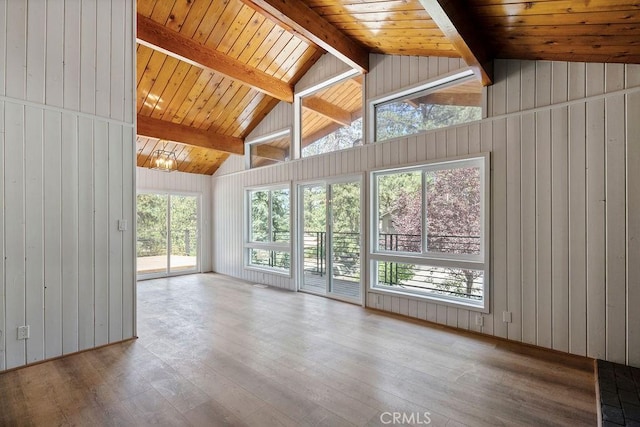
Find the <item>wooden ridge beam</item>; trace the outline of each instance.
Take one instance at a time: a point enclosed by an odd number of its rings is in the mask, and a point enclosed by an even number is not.
[[[493,60],[486,45],[486,38],[481,35],[476,24],[469,15],[469,9],[461,6],[459,0],[419,0],[426,11],[460,54],[462,58],[472,69],[484,86],[492,85],[493,79]]]
[[[369,54],[366,48],[349,37],[301,1],[281,0],[241,0],[246,4],[275,22],[290,32],[297,35],[314,45],[332,54],[353,68],[366,74],[369,70]]]
[[[319,97],[312,96],[303,98],[302,105],[303,108],[310,110],[330,120],[343,126],[349,126],[352,121],[351,113]]]
[[[209,131],[166,121],[149,117],[137,115],[137,134],[141,136],[169,140],[177,143],[215,150],[228,153],[242,155],[244,154],[244,141],[240,138],[214,133]]]
[[[292,86],[274,77],[214,49],[205,46],[138,13],[137,18],[137,42],[144,45],[197,67],[209,70],[224,75],[229,78],[251,87],[274,98],[291,103],[293,102],[293,90]]]

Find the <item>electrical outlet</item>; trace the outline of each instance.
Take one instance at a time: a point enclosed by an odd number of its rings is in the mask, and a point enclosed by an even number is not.
[[[476,326],[480,326],[480,327],[484,326],[484,317],[480,314],[476,314],[475,322]]]
[[[28,325],[24,325],[26,326],[19,326],[17,329],[17,339],[20,340],[24,340],[29,338],[30,334],[30,329]]]
[[[126,231],[128,227],[128,223],[126,219],[122,219],[118,220],[118,230],[121,231]]]
[[[512,312],[504,311],[503,314],[503,322],[508,323],[512,323]]]

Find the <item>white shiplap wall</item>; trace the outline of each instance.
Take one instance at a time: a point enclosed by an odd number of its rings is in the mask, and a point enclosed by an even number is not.
[[[310,88],[318,84],[343,74],[346,72],[351,71],[351,68],[343,62],[334,56],[326,52],[301,79],[295,84],[295,92],[298,93]]]
[[[370,65],[371,71],[366,77],[367,99],[373,99],[435,78],[441,75],[456,71],[466,66],[463,60],[456,58],[379,55],[370,55]]]
[[[293,124],[293,104],[280,101],[273,109],[256,127],[245,139],[247,142],[269,134],[288,128],[292,128]]]
[[[136,167],[136,177],[137,189],[141,191],[187,193],[200,195],[200,212],[201,217],[200,226],[200,266],[202,272],[209,272],[212,270],[211,263],[212,259],[211,252],[211,205],[211,177],[207,175],[177,172],[167,173],[146,168]]]
[[[216,171],[212,176],[220,176],[245,170],[245,160],[244,156],[231,154]]]
[[[495,84],[487,89],[488,118],[480,122],[269,167],[214,178],[214,269],[219,272],[295,290],[295,281],[251,273],[242,268],[242,195],[244,186],[318,178],[464,154],[490,151],[492,156],[491,183],[492,198],[491,313],[484,317],[484,327],[475,326],[475,313],[423,301],[368,292],[367,306],[558,350],[640,366],[640,234],[640,66],[632,65],[500,60],[495,63]],[[372,55],[372,70],[366,78],[369,99],[458,68],[458,60]],[[513,323],[502,322],[502,311],[513,313]]]
[[[48,0],[0,0],[0,191],[0,254],[4,262],[0,264],[0,371],[132,337],[135,333],[134,246],[132,225],[125,232],[118,231],[118,219],[126,219],[130,225],[134,219],[134,96],[133,92],[134,54],[134,2],[130,0]],[[16,340],[19,325],[30,325],[30,339]]]

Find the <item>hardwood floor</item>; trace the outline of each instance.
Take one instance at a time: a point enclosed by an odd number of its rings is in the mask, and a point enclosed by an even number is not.
[[[138,289],[138,340],[89,351],[0,375],[0,425],[184,425],[309,426],[391,425],[394,412],[404,413],[407,424],[441,426],[556,425],[596,425],[593,365],[589,360],[451,330],[385,314],[307,294],[257,287],[220,275],[206,274],[139,282]]]

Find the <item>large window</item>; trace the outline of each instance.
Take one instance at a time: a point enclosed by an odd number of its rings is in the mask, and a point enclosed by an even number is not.
[[[276,272],[289,273],[291,261],[290,236],[290,192],[289,185],[269,188],[251,189],[246,190],[247,204],[247,225],[246,262],[247,266],[252,267],[271,270]]]
[[[245,161],[247,168],[254,168],[281,163],[290,160],[290,144],[291,134],[290,129],[285,129],[251,140],[247,141],[246,157]]]
[[[373,118],[373,139],[378,142],[440,128],[452,126],[482,119],[483,92],[481,84],[470,71],[466,71],[436,80],[404,92],[391,95],[372,101],[371,110]]]
[[[488,154],[484,156],[429,164],[417,167],[372,172],[372,240],[371,245],[372,289],[403,293],[477,308],[483,310],[488,309],[487,292],[489,245],[488,238],[488,218],[489,159]]]
[[[363,76],[358,76],[342,79],[336,82],[323,83],[320,88],[311,91],[302,95],[298,104],[300,123],[300,152],[302,158],[363,145],[362,113],[363,107]]]

